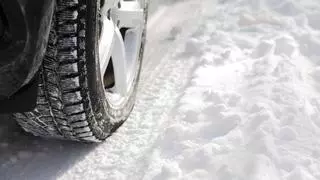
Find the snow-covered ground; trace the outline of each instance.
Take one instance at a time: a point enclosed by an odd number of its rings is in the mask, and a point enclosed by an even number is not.
[[[43,180],[55,179],[74,180],[201,180],[320,180],[320,1],[316,0],[185,0],[166,6],[162,6],[150,17],[148,41],[144,67],[136,106],[130,118],[118,132],[101,145],[85,145],[56,141],[41,140],[21,133],[14,123],[3,116],[0,122],[0,180],[18,180],[22,179]]]

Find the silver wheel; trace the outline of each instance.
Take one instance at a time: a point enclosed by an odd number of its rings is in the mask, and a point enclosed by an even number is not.
[[[99,43],[99,59],[101,76],[104,84],[107,101],[114,108],[120,107],[125,104],[132,92],[133,84],[136,78],[140,63],[139,62],[139,54],[145,22],[144,21],[145,17],[144,12],[144,2],[140,0],[125,1],[123,0],[116,0],[112,1],[101,1],[101,31]]]

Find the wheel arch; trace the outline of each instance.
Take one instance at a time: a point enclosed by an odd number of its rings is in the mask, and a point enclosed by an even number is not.
[[[4,0],[0,2],[1,8],[6,19],[7,25],[7,33],[5,33],[5,37],[0,38],[0,58],[1,56],[0,65],[0,100],[11,96],[18,92],[21,88],[29,83],[33,79],[40,67],[47,45],[55,1],[53,0],[34,1],[22,0]]]

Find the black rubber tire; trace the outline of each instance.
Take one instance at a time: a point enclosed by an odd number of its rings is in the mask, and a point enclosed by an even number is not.
[[[138,70],[129,98],[117,109],[113,108],[106,99],[104,89],[100,75],[98,57],[99,19],[99,13],[100,4],[99,0],[57,0],[50,34],[46,53],[40,71],[40,83],[38,89],[37,105],[34,111],[23,113],[17,113],[12,115],[24,130],[38,136],[89,142],[99,142],[110,136],[128,117],[133,107],[135,99],[140,72],[145,40],[145,29],[144,31],[140,50]],[[145,24],[147,19],[147,10],[148,6],[146,2],[145,11]]]

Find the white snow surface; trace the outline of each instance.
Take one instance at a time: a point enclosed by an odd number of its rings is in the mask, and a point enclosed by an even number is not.
[[[19,133],[13,125],[0,126],[0,179],[17,180],[23,179],[100,180],[320,180],[320,1],[316,0],[183,0],[168,6],[163,6],[150,17],[148,40],[142,76],[136,106],[127,122],[111,137],[105,142],[99,145],[85,145],[55,141],[42,140]]]

